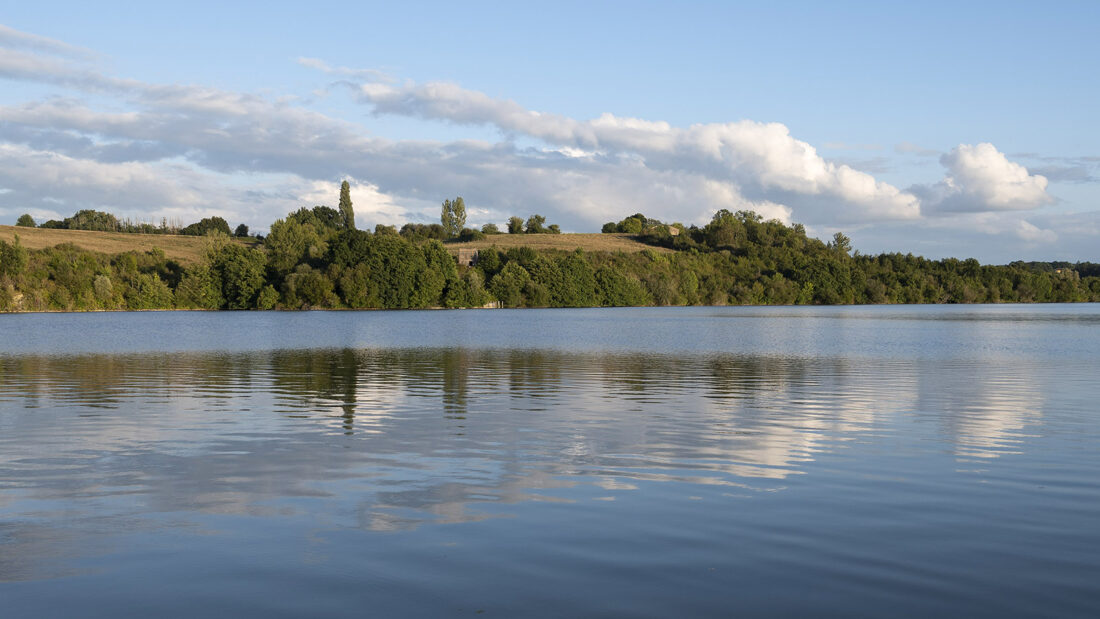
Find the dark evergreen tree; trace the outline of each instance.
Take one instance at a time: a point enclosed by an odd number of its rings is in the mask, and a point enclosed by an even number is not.
[[[350,187],[348,181],[344,180],[341,185],[339,203],[339,211],[343,220],[344,228],[350,230],[355,229],[354,213],[352,203],[350,196]]]

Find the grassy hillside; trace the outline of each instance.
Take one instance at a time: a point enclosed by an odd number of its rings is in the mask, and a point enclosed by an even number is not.
[[[204,237],[177,235],[154,235],[73,230],[29,228],[0,225],[0,239],[11,243],[17,233],[27,249],[42,249],[64,243],[71,243],[83,249],[109,254],[115,254],[132,250],[143,252],[155,247],[162,249],[168,258],[184,264],[194,264],[200,261],[204,246]],[[491,235],[482,240],[467,242],[447,242],[448,249],[470,248],[479,249],[495,246],[503,250],[514,247],[528,247],[538,250],[552,249],[569,251],[579,248],[589,252],[618,252],[635,253],[647,249],[670,254],[672,250],[644,244],[636,240],[633,235],[624,234],[577,233],[573,234],[511,234]],[[255,239],[238,239],[243,245],[255,244]]]
[[[511,234],[489,235],[481,240],[466,242],[447,242],[447,249],[465,248],[482,249],[495,246],[503,250],[514,247],[528,247],[538,250],[564,250],[569,251],[579,248],[587,252],[618,252],[635,253],[647,249],[663,253],[672,253],[674,250],[656,247],[639,242],[632,234],[573,233],[571,234]]]
[[[19,235],[23,246],[29,249],[43,249],[65,243],[71,243],[82,249],[109,254],[116,254],[132,250],[143,252],[158,247],[165,252],[166,257],[182,264],[197,264],[203,255],[205,241],[203,237],[179,235],[156,235],[57,229],[46,229],[0,225],[0,239],[11,243],[14,239],[15,233]],[[255,239],[237,239],[241,243],[247,245],[256,243]]]

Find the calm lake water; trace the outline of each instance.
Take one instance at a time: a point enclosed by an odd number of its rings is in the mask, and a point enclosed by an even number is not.
[[[1100,305],[1032,306],[697,308],[411,312],[0,314],[0,617],[578,616],[1097,617],[1100,610]]]

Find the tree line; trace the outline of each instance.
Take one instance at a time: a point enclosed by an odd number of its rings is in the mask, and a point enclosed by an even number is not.
[[[61,220],[48,220],[38,225],[30,214],[23,214],[17,219],[16,226],[46,229],[60,229],[145,234],[174,234],[202,236],[215,232],[238,237],[249,237],[249,227],[245,224],[239,224],[232,232],[227,221],[217,216],[202,219],[198,222],[183,226],[177,221],[173,221],[163,218],[159,224],[148,222],[135,222],[130,219],[121,219],[110,213],[87,209],[79,211],[72,216]]]
[[[1088,263],[1015,263],[1000,266],[982,265],[973,259],[931,260],[909,254],[861,255],[839,232],[828,243],[809,237],[801,224],[788,225],[745,211],[719,211],[706,226],[667,225],[639,213],[605,226],[604,232],[627,232],[653,247],[636,253],[487,248],[480,251],[475,265],[459,265],[444,242],[486,233],[465,228],[465,205],[461,198],[444,201],[440,225],[377,226],[373,231],[357,229],[345,184],[338,209],[322,206],[300,209],[274,222],[258,248],[231,241],[227,226],[216,222],[207,230],[204,257],[198,264],[180,265],[157,250],[106,255],[65,244],[39,251],[0,241],[0,310],[401,308],[480,307],[492,303],[507,307],[566,307],[676,305],[1059,302],[1100,301],[1100,265]],[[514,234],[548,233],[544,218],[536,214],[526,221],[514,216],[507,227]]]

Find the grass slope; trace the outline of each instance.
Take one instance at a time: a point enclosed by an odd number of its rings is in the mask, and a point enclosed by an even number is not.
[[[579,248],[587,252],[616,252],[635,253],[648,249],[663,253],[673,253],[670,249],[656,247],[639,242],[631,234],[577,233],[568,234],[511,234],[489,235],[482,240],[467,242],[447,242],[448,249],[468,248],[473,249],[482,249],[495,246],[503,250],[514,247],[530,247],[537,250],[559,250],[570,251]]]
[[[177,235],[155,235],[52,229],[45,229],[0,225],[0,240],[13,242],[15,234],[19,235],[22,245],[29,249],[42,249],[64,243],[71,243],[83,249],[110,254],[117,254],[132,250],[143,252],[158,247],[165,252],[166,257],[182,264],[194,264],[201,260],[205,245],[205,237]],[[237,243],[252,244],[257,242],[253,239],[238,239]]]
[[[45,229],[0,225],[0,239],[11,243],[17,233],[24,248],[41,249],[64,243],[71,243],[83,249],[112,255],[132,250],[144,252],[158,246],[168,258],[183,264],[195,264],[201,260],[205,245],[205,237],[178,235],[154,235],[54,229]],[[530,247],[537,250],[555,250],[570,251],[580,248],[587,252],[618,252],[635,253],[647,249],[663,253],[672,253],[669,249],[645,245],[628,234],[574,233],[570,234],[511,234],[491,235],[482,240],[469,242],[447,242],[447,248],[454,250],[462,248],[481,249],[495,246],[502,251],[512,247]],[[256,244],[255,239],[235,239],[244,244]]]

